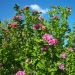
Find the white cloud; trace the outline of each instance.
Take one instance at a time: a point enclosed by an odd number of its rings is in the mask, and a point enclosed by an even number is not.
[[[31,5],[29,6],[33,9],[31,10],[35,10],[41,12],[43,13],[41,14],[46,14],[48,10],[46,7],[46,9],[42,9],[41,7],[36,4]]]

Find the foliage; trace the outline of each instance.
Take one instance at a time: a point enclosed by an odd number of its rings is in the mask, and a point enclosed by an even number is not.
[[[35,10],[30,11],[30,8],[27,6],[26,6],[22,9],[21,10],[19,5],[15,4],[14,8],[16,12],[16,13],[9,21],[5,20],[5,21],[0,23],[0,71],[1,75],[18,75],[18,73],[22,72],[22,74],[20,75],[24,75],[24,71],[25,73],[25,75],[73,75],[75,74],[74,69],[75,71],[75,56],[74,58],[75,52],[74,54],[75,46],[75,22],[74,25],[74,29],[72,33],[71,30],[69,27],[68,21],[68,17],[70,14],[71,8],[68,7],[54,6],[49,7],[51,8],[48,12],[49,18],[47,21],[42,17],[39,15],[42,13]],[[66,45],[65,44],[65,40],[67,40]]]

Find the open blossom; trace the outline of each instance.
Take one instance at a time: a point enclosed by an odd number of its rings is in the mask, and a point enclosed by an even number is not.
[[[44,30],[45,30],[45,26],[41,26],[41,29]]]
[[[47,47],[46,46],[42,46],[41,50],[47,50]]]
[[[18,20],[21,20],[22,18],[20,15],[16,17],[18,17]]]
[[[63,59],[66,58],[66,54],[65,53],[61,53],[60,55]]]
[[[32,10],[32,12],[33,14],[39,11],[35,10]]]
[[[45,26],[44,26],[41,24],[34,24],[32,27],[33,30],[36,30],[38,28],[42,28],[40,29],[45,30]]]
[[[36,10],[32,10],[32,13],[36,12],[34,11]]]
[[[60,63],[59,63],[58,67],[60,70],[64,70],[64,64]]]
[[[48,42],[48,44],[52,46],[52,45],[57,44],[57,39],[50,39]]]
[[[48,42],[49,45],[53,45],[57,43],[58,42],[54,39],[50,39]]]
[[[46,40],[46,41],[49,45],[53,45],[57,43],[58,43],[57,39],[53,39],[51,35],[46,33],[42,36],[42,40]]]
[[[33,30],[36,30],[36,26],[34,24],[32,27]]]
[[[42,39],[47,41],[48,42],[51,38],[52,40],[52,36],[49,34],[45,33],[42,37]]]
[[[19,71],[15,74],[18,75],[25,75],[24,71]]]
[[[14,22],[12,25],[12,27],[16,27],[17,26],[17,22]]]
[[[19,20],[23,19],[22,18],[19,14],[18,16],[15,16],[11,19],[15,20],[18,19]]]
[[[28,58],[24,61],[27,63],[30,62],[30,58]]]
[[[55,43],[53,44],[57,44],[58,42],[58,40],[57,39],[53,39],[51,40]]]
[[[37,24],[35,25],[43,30],[45,30],[45,26],[44,26],[41,24]]]
[[[73,50],[71,46],[69,49],[70,52],[73,52]]]

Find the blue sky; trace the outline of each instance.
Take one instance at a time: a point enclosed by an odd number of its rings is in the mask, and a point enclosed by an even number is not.
[[[75,21],[75,0],[0,0],[0,18],[2,22],[4,19],[8,19],[12,17],[15,13],[14,9],[13,11],[14,4],[17,4],[21,6],[22,9],[25,5],[26,5],[30,6],[32,9],[36,9],[42,11],[43,13],[43,17],[45,18],[49,17],[47,15],[47,9],[51,8],[50,7],[50,5],[60,6],[64,6],[62,7],[67,6],[68,6],[72,8],[71,15],[70,15],[68,20],[69,22],[69,23],[71,30],[73,26],[73,22]]]

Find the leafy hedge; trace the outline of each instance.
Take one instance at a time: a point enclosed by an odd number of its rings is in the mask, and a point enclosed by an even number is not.
[[[0,22],[0,74],[3,75],[74,75],[75,73],[75,44],[75,24],[74,22],[73,29],[73,33],[69,27],[68,21],[68,17],[70,14],[71,8],[67,7],[55,6],[51,6],[49,11],[48,9],[48,11],[49,18],[50,19],[46,20],[42,17],[39,15],[43,12],[39,12],[35,10],[30,10],[29,6],[25,6],[24,8],[20,9],[20,5],[19,7],[16,3],[14,7],[16,14],[8,21],[6,20],[2,22]],[[65,42],[67,40],[66,44],[65,46]]]

